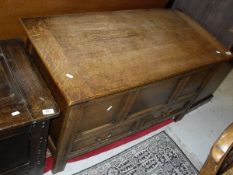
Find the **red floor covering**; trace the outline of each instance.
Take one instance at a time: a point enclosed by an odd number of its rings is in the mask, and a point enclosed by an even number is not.
[[[138,132],[129,136],[119,140],[107,145],[94,150],[84,154],[71,159],[66,162],[74,162],[88,158],[99,154],[107,151],[134,140],[146,135],[167,125],[173,122],[173,120],[171,119],[169,119],[167,120],[149,128]],[[46,159],[44,172],[47,172],[52,169],[53,159],[52,157],[49,157]]]

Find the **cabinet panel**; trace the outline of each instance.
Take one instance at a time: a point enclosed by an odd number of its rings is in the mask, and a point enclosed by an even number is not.
[[[201,86],[203,81],[208,74],[210,70],[208,69],[204,69],[206,70],[202,70],[194,73],[189,76],[189,80],[185,86],[182,90],[180,94],[180,96],[188,96],[186,95],[191,94],[197,92],[198,90]]]
[[[197,102],[198,102],[206,98],[206,97],[211,96],[214,92],[220,85],[224,79],[232,69],[232,65],[228,62],[227,62],[220,64],[216,70],[216,71],[213,76],[209,81],[205,88],[204,88],[198,96],[198,98],[194,101]]]
[[[110,97],[105,98],[94,101],[95,102],[88,103],[83,106],[82,121],[81,120],[82,125],[80,126],[78,126],[78,131],[85,131],[90,130],[103,125],[110,123],[115,123],[121,110],[124,105],[125,98],[127,98],[127,94],[123,94],[125,95],[117,95]]]
[[[127,114],[129,115],[145,110],[149,108],[157,106],[162,104],[166,104],[169,98],[175,89],[178,82],[178,78],[173,78],[171,79],[165,80],[148,86],[140,90],[140,91],[129,113]]]
[[[29,138],[28,129],[23,132],[19,134],[16,134],[7,138],[0,140],[0,152],[1,158],[0,168],[0,172],[3,172],[14,168],[29,162]]]

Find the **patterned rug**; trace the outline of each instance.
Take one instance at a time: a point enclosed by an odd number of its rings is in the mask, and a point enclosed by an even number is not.
[[[184,154],[181,150],[176,144],[164,131],[134,146],[115,156],[78,173],[73,174],[76,175],[195,175],[199,173],[194,166]]]

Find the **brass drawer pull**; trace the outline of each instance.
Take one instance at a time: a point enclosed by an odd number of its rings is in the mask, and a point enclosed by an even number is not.
[[[108,134],[106,139],[101,139],[103,138],[97,137],[96,140],[98,142],[102,142],[110,140],[108,139],[112,137],[112,133],[111,133],[109,134]]]
[[[166,112],[162,111],[164,112],[161,112],[161,116],[164,117],[166,117],[167,113],[166,115]]]
[[[100,142],[101,141],[103,140],[99,137],[95,139],[97,140],[96,141]]]
[[[170,108],[166,111],[162,111],[161,114],[161,116],[164,117],[168,116],[172,114],[173,110],[174,109]]]
[[[114,119],[110,122],[115,123],[116,123],[116,119]]]
[[[171,109],[170,107],[167,112],[167,115],[170,115],[173,111],[172,107]]]
[[[112,137],[112,133],[110,133],[107,137],[107,138],[111,138]]]

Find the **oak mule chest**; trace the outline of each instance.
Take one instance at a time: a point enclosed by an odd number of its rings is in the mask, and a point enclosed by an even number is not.
[[[134,10],[124,11],[83,13],[68,15],[47,17],[27,18],[22,19],[22,23],[28,36],[28,51],[34,57],[39,69],[57,101],[61,109],[61,117],[52,121],[49,140],[50,149],[55,157],[53,172],[63,171],[67,160],[117,140],[170,118],[178,121],[189,111],[209,100],[216,89],[232,67],[230,62],[232,55],[213,37],[190,18],[178,11],[152,9],[150,10]]]

